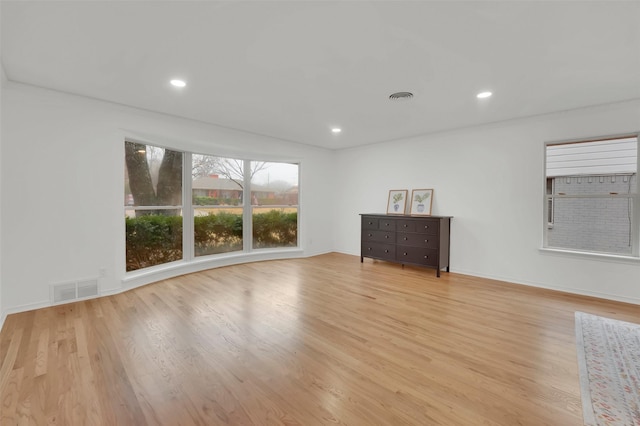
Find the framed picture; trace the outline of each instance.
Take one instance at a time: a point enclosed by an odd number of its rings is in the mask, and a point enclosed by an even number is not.
[[[394,214],[405,215],[406,201],[408,194],[408,190],[390,190],[389,193],[387,209],[387,214]]]
[[[410,215],[426,216],[430,216],[432,207],[433,195],[433,189],[416,189],[412,190]]]

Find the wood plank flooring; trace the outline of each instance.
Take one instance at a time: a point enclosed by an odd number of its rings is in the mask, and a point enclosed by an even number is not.
[[[433,270],[407,268],[341,254],[329,254],[306,259],[263,262],[215,269],[167,280],[114,296],[10,315],[0,334],[0,425],[525,425],[581,426],[582,420],[574,332],[574,312],[578,310],[639,323],[640,310],[638,306],[561,293],[444,272],[438,280]]]

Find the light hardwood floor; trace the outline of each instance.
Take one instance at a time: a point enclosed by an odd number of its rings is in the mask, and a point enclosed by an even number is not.
[[[408,268],[340,254],[329,254],[313,258],[255,263],[215,269],[167,280],[118,295],[8,316],[0,336],[0,404],[2,425],[344,425],[582,425],[582,418],[574,333],[574,312],[578,310],[640,323],[640,307],[449,273],[437,279],[433,270]]]

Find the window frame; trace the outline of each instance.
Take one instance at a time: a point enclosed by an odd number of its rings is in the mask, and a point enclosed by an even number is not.
[[[262,160],[260,156],[247,156],[235,154],[227,155],[223,153],[217,154],[188,149],[175,148],[167,144],[156,143],[149,140],[142,140],[137,138],[125,137],[123,141],[123,145],[128,142],[143,144],[182,153],[182,197],[180,206],[144,206],[139,209],[180,209],[183,222],[182,249],[182,259],[131,271],[125,271],[125,281],[132,279],[139,276],[151,274],[174,268],[178,265],[194,265],[218,259],[236,258],[242,255],[248,255],[260,253],[272,253],[297,251],[301,250],[301,190],[298,195],[297,206],[297,237],[295,246],[287,247],[253,248],[253,225],[251,200],[247,199],[246,194],[251,192],[251,161],[261,161],[292,164],[297,166],[297,180],[299,189],[302,164],[302,160],[282,159],[268,157]],[[244,169],[243,181],[244,193],[241,206],[243,213],[243,246],[242,250],[230,252],[196,256],[195,251],[194,222],[194,206],[192,198],[193,189],[192,170],[193,154],[237,159],[243,161]],[[126,234],[123,231],[124,251],[126,257]],[[132,207],[125,204],[124,211]],[[122,263],[126,266],[126,258]]]
[[[553,228],[554,220],[554,197],[546,197],[547,211],[547,229]],[[555,180],[547,177],[545,172],[545,178],[546,184],[545,195],[551,195],[554,193],[555,185]],[[546,146],[545,149],[546,152]],[[546,169],[546,163],[545,166]]]
[[[543,157],[543,169],[542,212],[543,232],[541,250],[554,252],[598,256],[611,258],[640,260],[640,185],[638,171],[640,164],[640,131],[596,137],[581,138],[566,140],[550,141],[544,142]],[[549,146],[576,144],[621,139],[636,138],[636,191],[631,193],[587,194],[554,194],[552,190],[550,195],[548,189],[547,163],[548,151]],[[600,199],[631,199],[631,220],[630,224],[631,242],[631,253],[620,253],[550,246],[548,240],[549,230],[554,228],[554,219],[556,203],[555,199],[581,199],[579,198]],[[630,173],[611,173],[615,175],[622,175]],[[548,221],[551,210],[551,222]]]
[[[243,226],[243,229],[248,229],[249,235],[247,241],[248,246],[246,251],[253,252],[293,249],[300,248],[300,190],[298,193],[296,208],[296,221],[297,237],[295,246],[267,247],[258,248],[254,247],[253,211],[256,206],[252,200],[253,189],[251,186],[251,170],[252,168],[251,163],[255,161],[262,161],[272,163],[288,164],[297,166],[297,185],[299,191],[300,185],[300,163],[274,160],[259,160],[254,159],[250,160],[245,160],[245,179],[244,183],[245,187],[249,188],[248,195],[242,199],[248,208],[248,216],[249,226]],[[273,205],[272,207],[277,208],[290,207],[290,205]],[[244,234],[243,239],[244,242]]]

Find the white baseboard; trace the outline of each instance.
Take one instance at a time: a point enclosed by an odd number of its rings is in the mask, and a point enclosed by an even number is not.
[[[148,284],[177,276],[209,269],[258,261],[304,258],[330,253],[333,251],[325,251],[306,255],[303,251],[297,250],[258,253],[248,262],[246,256],[229,256],[225,258],[187,264],[176,265],[146,273],[123,279],[121,288],[114,288],[101,291],[99,295],[95,297],[71,300],[66,303],[70,303],[118,294]],[[483,274],[472,271],[456,269],[453,273],[494,280],[517,285],[522,285],[579,295],[633,304],[640,305],[640,299],[581,289],[546,285],[542,283],[517,279],[512,277],[490,274]],[[2,311],[0,317],[0,331],[8,315],[47,307],[65,304],[53,304],[48,300],[9,308]],[[359,254],[335,251],[333,252],[359,257]]]
[[[307,253],[298,248],[288,250],[254,252],[248,255],[244,253],[239,255],[222,256],[215,259],[207,259],[200,262],[178,263],[162,268],[143,272],[126,277],[121,282],[121,287],[101,290],[98,296],[71,300],[60,303],[54,304],[49,300],[28,304],[11,307],[3,310],[0,319],[0,331],[7,316],[16,313],[55,306],[119,294],[147,284],[178,276],[200,271],[239,264],[261,261],[305,258],[330,253],[330,251]]]
[[[44,301],[28,304],[7,308],[2,312],[2,322],[0,325],[0,330],[2,325],[3,325],[5,321],[7,316],[16,313],[24,312],[47,307],[52,306],[49,300]]]
[[[474,277],[484,278],[508,283],[518,285],[522,285],[561,292],[585,296],[633,304],[640,305],[640,298],[635,298],[606,293],[574,288],[556,286],[552,286],[537,282],[517,279],[512,277],[489,274],[480,274],[476,272],[455,269],[454,273],[462,274]]]
[[[532,281],[518,279],[513,277],[490,274],[484,274],[473,271],[463,270],[457,268],[451,272],[469,276],[489,279],[518,285],[522,285],[573,294],[598,298],[608,300],[640,305],[640,298],[636,298],[623,296],[607,293],[593,291],[581,289],[556,286],[551,286],[543,283]],[[344,252],[336,251],[339,253],[360,257],[360,253],[355,254],[350,252]]]

